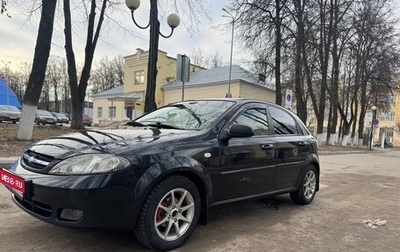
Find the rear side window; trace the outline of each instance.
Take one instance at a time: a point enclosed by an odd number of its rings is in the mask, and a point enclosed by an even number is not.
[[[276,134],[299,134],[296,122],[294,118],[286,111],[283,109],[271,106],[268,109],[271,115],[274,132]]]

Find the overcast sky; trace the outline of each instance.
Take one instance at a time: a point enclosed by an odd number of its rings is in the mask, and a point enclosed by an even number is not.
[[[203,18],[198,26],[194,29],[195,33],[191,35],[185,26],[190,22],[181,17],[181,24],[175,31],[172,37],[167,39],[160,37],[159,49],[165,51],[170,56],[174,57],[178,54],[184,54],[191,56],[193,49],[198,47],[202,50],[205,57],[218,53],[222,58],[224,64],[229,64],[231,30],[229,24],[229,18],[223,17],[222,8],[228,4],[230,0],[203,0],[212,20]],[[40,9],[29,18],[28,13],[33,1],[14,0],[8,2],[8,13],[13,18],[9,18],[5,15],[0,15],[0,68],[7,66],[13,69],[18,69],[22,63],[32,62],[36,40],[40,15]],[[135,53],[137,47],[148,51],[149,45],[149,29],[143,30],[137,28],[131,20],[130,11],[125,5],[125,1],[121,0],[120,11],[109,13],[110,17],[118,23],[107,22],[103,27],[100,39],[96,47],[95,62],[106,56],[111,59],[119,55],[125,56]],[[76,15],[83,12],[80,10],[72,9],[74,32],[74,46],[77,62],[82,63],[86,36],[85,23],[85,18]],[[63,20],[59,17],[56,21],[51,54],[64,57],[65,53],[64,48]],[[149,0],[142,0],[140,8],[135,13],[136,21],[142,25],[146,25],[149,19]],[[241,64],[250,57],[236,40],[234,42],[233,64]],[[161,31],[165,34],[169,34],[169,28],[166,23],[166,17],[161,17],[162,11],[160,7],[160,15]],[[57,16],[62,15],[62,7],[59,3],[57,10]],[[22,5],[12,5],[12,3],[22,1]],[[395,5],[399,6],[400,0],[394,0]],[[400,18],[398,9],[394,14]],[[168,3],[168,0],[164,0],[160,3]]]
[[[231,30],[229,25],[223,25],[229,22],[228,18],[222,17],[223,13],[222,8],[228,4],[228,0],[222,0],[218,1],[208,0],[206,7],[209,11],[211,20],[203,18],[193,37],[182,24],[175,31],[172,37],[167,39],[160,37],[159,49],[165,51],[170,56],[174,57],[178,54],[185,54],[190,56],[194,48],[201,48],[205,57],[214,54],[217,50],[225,65],[229,63]],[[29,19],[27,15],[27,7],[9,5],[7,10],[12,19],[0,14],[0,68],[7,66],[16,70],[23,62],[32,62],[36,40],[40,15],[39,11]],[[118,55],[126,56],[135,53],[137,47],[148,51],[149,30],[141,30],[135,26],[131,19],[129,9],[125,7],[124,1],[120,1],[123,3],[122,12],[111,13],[112,18],[119,22],[119,26],[115,24],[105,25],[96,49],[95,60],[98,60],[106,56],[110,59]],[[85,19],[74,16],[78,11],[73,10],[74,33],[74,48],[78,63],[83,61],[83,55],[86,31],[81,23]],[[51,51],[52,55],[65,56],[64,47],[63,21],[59,20],[55,25],[55,29]],[[142,0],[140,8],[134,13],[138,23],[145,26],[148,21],[149,10],[148,1]],[[161,29],[164,34],[168,34],[170,30],[166,23],[166,17],[160,17]],[[233,56],[234,63],[241,60],[239,56]],[[238,45],[235,45],[235,54],[241,51]],[[58,16],[62,11],[62,7],[58,6]],[[181,18],[181,24],[188,21]]]

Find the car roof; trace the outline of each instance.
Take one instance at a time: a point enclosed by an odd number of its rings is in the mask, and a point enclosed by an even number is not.
[[[232,101],[237,103],[242,104],[250,102],[256,102],[270,104],[275,104],[267,101],[255,99],[245,98],[206,98],[204,99],[194,99],[182,101],[176,102],[173,103],[182,103],[186,102],[203,101]],[[171,104],[173,104],[172,102]]]

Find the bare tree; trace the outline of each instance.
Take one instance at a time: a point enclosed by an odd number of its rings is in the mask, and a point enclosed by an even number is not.
[[[87,36],[85,51],[85,56],[84,65],[78,82],[77,68],[76,63],[72,40],[72,29],[70,1],[68,0],[63,0],[64,8],[64,13],[65,27],[64,31],[66,44],[65,45],[66,54],[68,65],[68,72],[70,88],[71,88],[72,112],[71,128],[79,129],[83,128],[82,119],[82,112],[89,78],[96,46],[99,36],[108,2],[107,0],[103,0],[100,7],[100,13],[96,24],[97,5],[96,0],[91,0],[89,6],[84,6],[89,8]]]
[[[65,69],[65,64],[64,60],[59,57],[50,57],[47,68],[44,86],[42,92],[42,96],[43,100],[42,101],[45,105],[48,110],[50,109],[50,101],[54,101],[54,111],[60,112],[60,101],[62,94],[62,88],[65,82],[65,75],[64,67]]]
[[[123,84],[123,77],[124,73],[123,66],[123,60],[122,56],[118,56],[120,57],[116,57],[111,61],[106,57],[102,58],[96,65],[91,74],[90,81],[91,91],[95,94],[115,87]]]
[[[11,18],[11,17],[7,12],[7,0],[1,0],[0,13],[1,14],[6,14],[7,16],[7,17]]]
[[[284,27],[286,31],[291,21],[288,17],[285,6],[286,1],[278,0],[255,1],[253,0],[234,0],[231,9],[237,13],[238,19],[239,36],[243,41],[246,47],[250,48],[254,52],[255,58],[254,64],[256,71],[267,76],[275,76],[275,83],[276,95],[275,100],[276,104],[282,105],[282,87],[281,80],[282,48],[286,45],[283,43],[290,43],[289,37],[283,37],[285,32],[282,27]]]
[[[88,18],[87,25],[87,37],[85,49],[85,58],[83,67],[79,79],[77,73],[76,62],[72,42],[72,22],[70,1],[64,0],[64,13],[65,27],[64,31],[65,35],[66,43],[65,47],[67,56],[69,81],[71,89],[72,98],[72,119],[71,128],[82,128],[82,116],[81,112],[83,108],[83,102],[85,97],[96,47],[104,19],[106,16],[106,10],[110,9],[109,7],[115,3],[108,0],[102,0],[100,5],[98,6],[96,0],[91,0],[88,4],[83,1],[82,4],[87,12]],[[202,4],[202,0],[198,0],[194,1],[174,1],[168,5],[166,0],[161,2],[155,1],[151,1],[151,9],[156,13],[158,12],[158,8],[157,4],[166,4],[165,6],[173,8],[178,11],[178,15],[188,18],[189,22],[186,23],[192,30],[197,26],[192,24],[199,22],[199,16],[204,13],[207,17],[207,13]],[[147,98],[148,95],[154,94],[154,92],[146,92],[146,100],[150,101],[146,104],[145,109],[151,103],[155,104],[154,97]],[[147,87],[151,88],[155,87]]]
[[[359,144],[362,144],[364,136],[364,118],[366,113],[369,112],[372,105],[379,106],[378,108],[383,109],[379,99],[383,93],[389,93],[386,91],[390,90],[389,95],[393,92],[395,83],[394,81],[395,73],[399,68],[398,56],[399,52],[397,48],[399,41],[399,37],[395,30],[395,23],[389,21],[392,15],[390,5],[390,1],[369,1],[367,2],[361,2],[355,12],[354,26],[356,32],[353,40],[351,49],[356,60],[356,70],[355,87],[359,90],[360,104],[360,112],[358,124],[358,134]]]
[[[217,52],[216,50],[214,54],[209,56],[206,61],[207,68],[217,68],[223,66],[222,59],[221,55],[220,57],[218,50]]]
[[[29,140],[32,137],[33,127],[38,101],[44,80],[47,63],[49,57],[53,32],[53,28],[56,5],[56,1],[52,0],[42,0],[41,13],[41,17],[39,25],[39,30],[37,38],[32,68],[23,101],[23,106],[20,121],[18,126],[17,139]]]
[[[118,57],[114,57],[113,61],[113,65],[115,69],[115,73],[117,77],[117,86],[119,85],[123,85],[124,83],[124,57],[121,55],[116,56]]]
[[[195,65],[203,67],[207,67],[207,65],[205,57],[203,51],[199,48],[194,48],[190,56],[191,63]]]

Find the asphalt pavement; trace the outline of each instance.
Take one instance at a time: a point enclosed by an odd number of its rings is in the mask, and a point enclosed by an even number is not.
[[[289,196],[285,195],[218,206],[210,210],[209,225],[198,227],[189,241],[174,252],[257,252],[261,251],[310,252],[368,252],[375,251],[396,252],[400,251],[400,218],[398,212],[400,208],[400,151],[395,149],[387,149],[355,153],[339,154],[335,151],[329,155],[321,154],[321,174],[320,189],[311,205],[301,206],[292,203]],[[10,198],[10,193],[4,186],[0,186],[0,251],[45,251],[66,252],[85,251],[89,252],[116,251],[120,252],[131,251],[148,251],[134,238],[132,231],[91,229],[71,229],[51,225],[34,218],[17,207]],[[367,225],[378,219],[385,222],[383,226],[377,225],[373,228]]]

